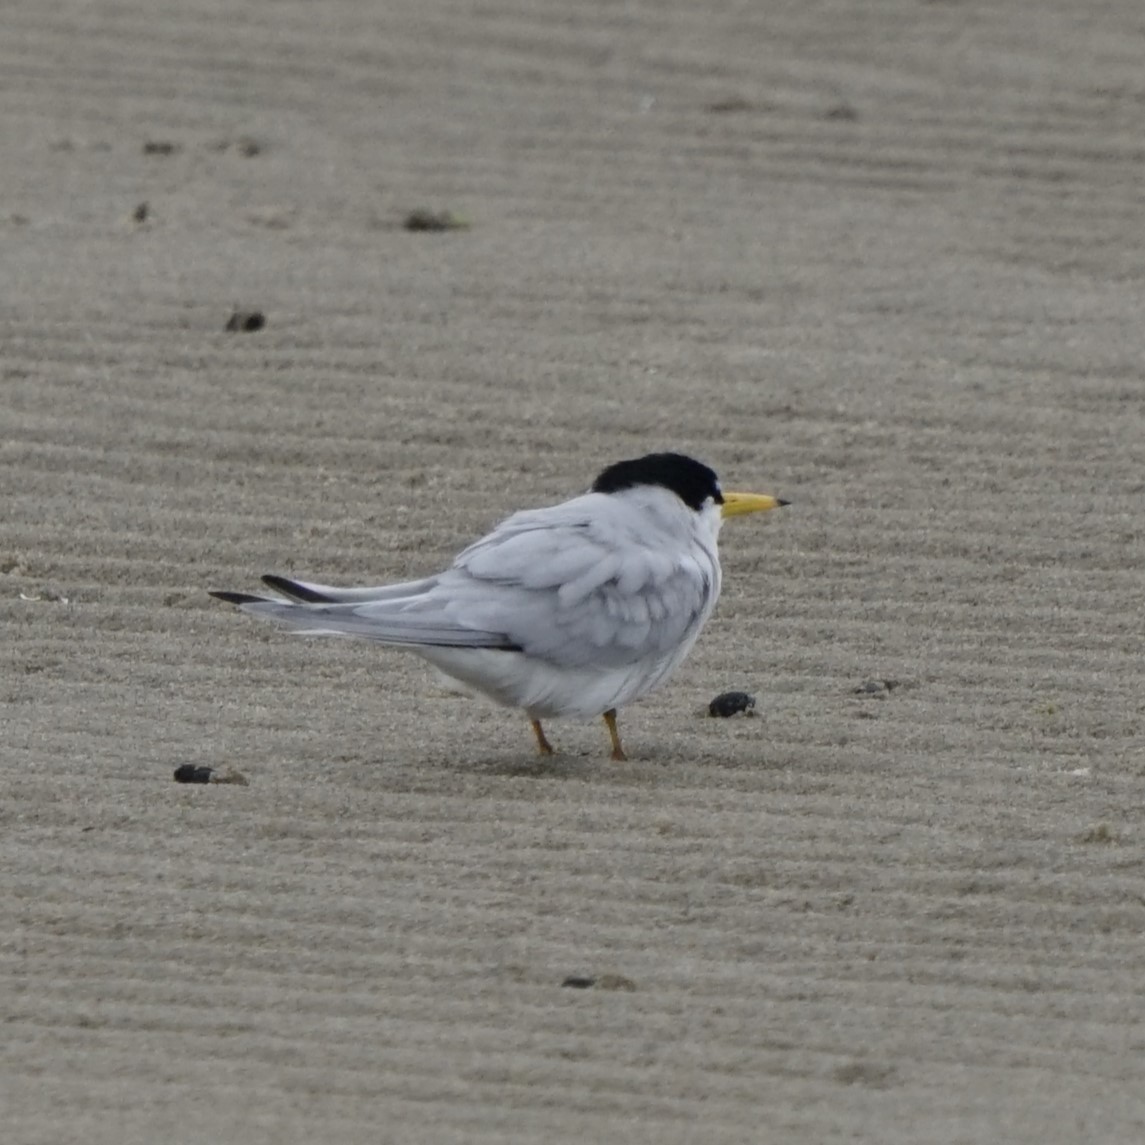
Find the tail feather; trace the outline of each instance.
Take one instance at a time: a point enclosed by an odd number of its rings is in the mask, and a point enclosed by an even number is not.
[[[437,583],[437,577],[431,577],[416,581],[369,587],[341,588],[291,579],[273,574],[268,574],[261,577],[264,583],[292,600],[308,604],[350,604],[402,599],[419,595],[427,591]]]
[[[210,590],[210,595],[225,602],[241,606],[252,604],[270,603],[267,598],[244,593],[215,590]]]
[[[320,586],[310,585],[304,582],[295,581],[273,574],[265,574],[261,579],[267,586],[280,592],[292,599],[306,603],[335,603],[337,598],[322,591]]]
[[[399,596],[392,600],[359,602],[294,601],[229,591],[211,591],[212,596],[240,607],[244,612],[285,624],[301,635],[334,635],[353,636],[384,644],[412,647],[443,647],[521,651],[521,647],[502,633],[459,626],[442,608],[410,610],[408,597]]]

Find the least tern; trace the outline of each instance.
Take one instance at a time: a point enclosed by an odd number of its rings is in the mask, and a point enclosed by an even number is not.
[[[540,721],[558,717],[603,717],[611,739],[613,760],[625,760],[616,722],[617,711],[662,684],[687,655],[715,606],[722,586],[717,540],[723,518],[774,509],[789,503],[769,495],[722,492],[716,473],[705,464],[679,453],[657,453],[609,465],[584,494],[551,507],[517,512],[459,554],[446,571],[417,581],[373,587],[339,588],[268,575],[262,581],[283,596],[270,597],[231,592],[211,594],[254,615],[284,623],[302,634],[351,636],[411,649],[465,688],[509,707],[523,709],[531,723],[541,755],[553,753]]]

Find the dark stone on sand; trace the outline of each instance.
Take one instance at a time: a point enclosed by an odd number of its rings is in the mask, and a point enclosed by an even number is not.
[[[756,698],[748,693],[740,691],[729,691],[716,696],[709,704],[709,716],[719,718],[727,718],[742,712],[749,716],[753,714],[756,703]]]
[[[448,210],[436,211],[423,208],[419,208],[412,211],[407,215],[403,223],[404,230],[415,232],[442,232],[467,229],[469,225],[465,220]]]
[[[266,324],[266,316],[259,310],[235,310],[229,318],[225,328],[227,332],[253,332],[263,329]]]
[[[175,769],[174,780],[179,783],[190,783],[205,784],[210,783],[213,769],[209,767],[184,764]]]
[[[897,680],[869,678],[853,689],[853,694],[881,698],[885,698],[901,683]]]

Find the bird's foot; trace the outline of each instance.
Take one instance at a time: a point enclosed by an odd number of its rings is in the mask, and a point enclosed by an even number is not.
[[[540,721],[532,719],[531,723],[537,742],[538,750],[538,754],[542,756],[551,756],[555,754],[554,749],[545,734]]]
[[[617,726],[616,715],[616,709],[611,709],[603,713],[603,718],[609,733],[612,745],[611,760],[623,762],[628,759],[622,747]]]

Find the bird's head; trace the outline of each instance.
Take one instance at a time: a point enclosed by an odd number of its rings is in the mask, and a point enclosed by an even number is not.
[[[717,534],[722,518],[767,511],[789,504],[786,500],[763,494],[723,491],[716,473],[707,465],[683,454],[666,452],[618,462],[605,469],[594,481],[591,492],[616,493],[639,487],[661,487],[676,495],[685,506],[709,522],[712,533]]]

